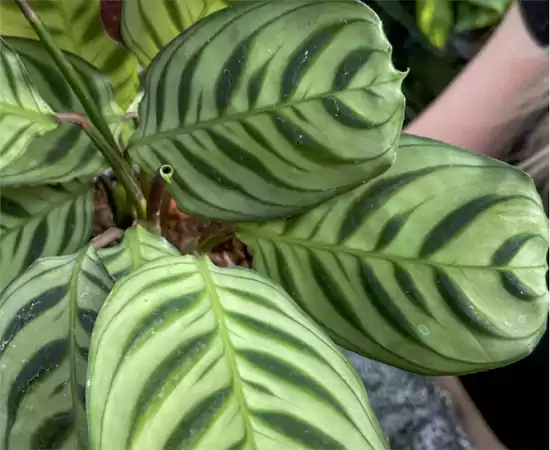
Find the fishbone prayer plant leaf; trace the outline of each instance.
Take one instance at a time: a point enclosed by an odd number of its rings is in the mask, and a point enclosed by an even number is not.
[[[231,5],[242,3],[261,2],[266,0],[190,0],[180,1],[166,0],[153,2],[145,0],[122,1],[122,11],[119,26],[113,25],[122,35],[122,41],[136,56],[139,62],[144,68],[148,67],[154,57],[172,40],[195,23],[205,17]]]
[[[30,5],[43,22],[56,43],[63,50],[69,52],[82,58],[107,75],[114,89],[118,102],[124,110],[134,97],[138,86],[137,63],[135,57],[126,49],[110,39],[102,25],[100,15],[100,0],[27,0]],[[38,39],[34,29],[21,12],[15,0],[0,0],[0,34],[5,36]]]
[[[0,158],[0,186],[54,183],[70,181],[79,177],[90,177],[105,171],[106,165],[103,157],[94,146],[84,131],[75,123],[57,124],[57,113],[77,113],[85,115],[83,108],[43,46],[38,42],[29,39],[5,38],[2,52],[5,56],[2,61],[15,61],[10,67],[19,70],[8,72],[6,66],[0,75],[12,73],[9,79],[0,80],[4,99],[0,102],[0,114],[8,119],[0,120],[0,129],[9,131],[14,115],[20,124],[16,132],[0,133]],[[65,54],[78,74],[109,124],[114,135],[121,143],[127,142],[134,129],[133,122],[124,119],[124,113],[115,102],[110,84],[104,75],[80,58]],[[30,112],[16,99],[24,99],[23,92],[31,93],[41,105],[40,114]],[[45,132],[37,133],[44,128]]]
[[[139,62],[144,68],[148,67],[154,57],[173,39],[199,20],[227,6],[227,2],[223,0],[189,0],[181,1],[165,0],[161,1],[137,0],[123,1],[122,10],[121,31],[124,43],[137,57]]]
[[[0,291],[18,275],[39,258],[50,256],[67,255],[77,251],[91,238],[93,214],[93,182],[74,181],[66,184],[16,188],[3,188],[0,193]]]
[[[17,55],[0,36],[0,175],[3,179],[3,172],[24,154],[32,140],[56,128],[56,119],[54,111],[46,104],[32,85],[27,73]]]
[[[112,286],[113,281],[99,260],[93,248],[89,245],[74,255],[41,259],[26,271],[0,295],[0,450],[72,449],[87,449],[87,424],[85,408],[85,397],[88,350],[92,328],[96,317]]]
[[[141,226],[137,225],[125,231],[123,239],[121,243],[113,247],[103,249],[98,252],[103,263],[114,279],[118,280],[124,276],[137,269],[147,262],[167,256],[175,256],[181,253],[161,236],[154,235]]]
[[[202,19],[176,38],[157,55],[147,72],[139,114],[142,121],[130,145],[130,156],[151,174],[162,164],[171,164],[176,172],[168,190],[181,209],[191,214],[214,219],[235,221],[262,220],[295,214],[351,188],[387,170],[394,160],[394,149],[403,120],[404,100],[400,87],[404,75],[393,68],[391,61],[391,47],[383,33],[378,17],[366,6],[346,0],[285,1],[243,3],[219,11]]]
[[[548,293],[545,279],[548,221],[533,182],[526,174],[505,164],[430,140],[403,136],[394,166],[379,178],[295,218],[263,224],[244,224],[239,226],[239,237],[253,249],[255,268],[283,286],[306,312],[328,331],[338,344],[361,354],[410,371],[428,374],[456,374],[476,372],[508,364],[529,354],[545,331],[548,313]]]
[[[377,449],[386,448],[383,436],[369,407],[363,386],[347,360],[319,327],[302,312],[282,289],[258,274],[247,269],[215,267],[206,257],[178,256],[163,258],[147,263],[116,283],[97,319],[90,348],[89,385],[87,400],[91,450],[178,448],[211,449],[248,448]]]

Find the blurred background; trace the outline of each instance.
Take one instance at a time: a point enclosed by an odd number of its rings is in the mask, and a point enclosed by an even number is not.
[[[406,123],[410,122],[432,102],[473,57],[490,36],[493,30],[501,22],[512,0],[361,0],[375,10],[382,20],[386,34],[393,46],[394,62],[399,70],[411,69],[405,80],[403,90],[407,99],[406,114]]]

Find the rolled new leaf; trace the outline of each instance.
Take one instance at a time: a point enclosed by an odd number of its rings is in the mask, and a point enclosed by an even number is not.
[[[404,75],[395,70],[391,62],[391,47],[383,33],[380,21],[371,9],[357,2],[345,0],[292,0],[267,2],[247,2],[221,10],[201,20],[175,39],[157,55],[147,72],[139,115],[142,121],[131,143],[130,155],[151,174],[164,163],[173,166],[175,173],[169,192],[180,208],[192,214],[213,219],[237,221],[270,219],[298,213],[385,171],[393,162],[393,148],[402,125],[404,101],[400,86]]]
[[[293,219],[257,225],[242,225],[238,236],[253,249],[255,269],[281,284],[293,297],[340,345],[369,357],[412,371],[429,374],[459,374],[479,371],[508,364],[529,354],[545,331],[548,312],[547,286],[545,282],[548,221],[533,183],[526,174],[502,163],[429,140],[404,136],[401,141],[395,165],[381,177]]]
[[[213,449],[246,448],[375,449],[384,448],[384,440],[370,408],[361,382],[347,361],[321,329],[310,320],[280,288],[256,273],[243,269],[218,268],[205,258],[179,256],[159,259],[148,263],[117,282],[98,318],[92,338],[87,399],[91,449]]]
[[[175,1],[169,0],[153,2],[146,0],[123,1],[120,29],[124,43],[137,57],[140,64],[146,68],[159,51],[167,45],[173,39],[199,20],[227,6],[227,2],[223,0],[195,0]]]
[[[16,38],[6,38],[5,43],[16,53],[26,75],[25,79],[37,98],[48,107],[49,116],[25,115],[25,108],[10,109],[8,117],[13,117],[14,112],[22,126],[28,122],[32,124],[23,129],[26,134],[6,133],[3,147],[0,136],[0,186],[28,184],[39,184],[71,181],[76,178],[93,176],[105,170],[106,164],[102,155],[92,144],[88,136],[74,123],[56,124],[57,113],[77,113],[85,115],[85,111],[56,66],[49,54],[41,44],[33,40]],[[124,119],[124,113],[115,101],[111,86],[105,76],[85,61],[70,54],[66,55],[108,122],[116,139],[125,143],[133,132],[133,122]],[[24,142],[25,146],[18,150],[18,140],[7,139],[12,135],[25,136],[40,127],[45,120],[52,124],[47,133],[34,134]],[[6,94],[12,86],[17,90],[17,98],[22,98],[22,92],[27,92],[29,88],[20,82],[10,83],[9,80],[0,81],[6,88]],[[9,126],[9,122],[1,121],[0,128]],[[13,156],[7,159],[1,155]],[[3,107],[0,103],[0,115]]]
[[[79,56],[107,75],[116,93],[116,98],[122,108],[126,108],[130,103],[136,92],[138,85],[137,67],[135,58],[129,51],[111,40],[103,28],[100,15],[100,0],[58,0],[51,2],[40,0],[26,0],[41,19],[58,46],[63,50]],[[5,36],[38,39],[36,33],[31,25],[24,16],[14,0],[3,0],[0,4],[0,34]]]
[[[125,231],[123,239],[121,243],[113,247],[103,249],[98,252],[103,263],[113,278],[117,280],[137,269],[147,262],[167,256],[175,256],[181,253],[164,238],[151,233],[141,226],[137,225]]]
[[[87,363],[90,338],[95,319],[112,286],[112,280],[91,246],[82,249],[78,254],[54,258],[42,259],[33,265],[0,295],[0,450],[72,449],[88,449],[85,398]]]
[[[30,187],[2,189],[0,194],[0,291],[20,273],[41,257],[65,255],[78,251],[90,238],[92,229],[93,209],[93,183],[75,181],[71,183]]]

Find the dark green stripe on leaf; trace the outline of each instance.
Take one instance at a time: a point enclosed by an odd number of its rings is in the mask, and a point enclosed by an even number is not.
[[[258,351],[252,350],[238,350],[238,355],[257,367],[263,371],[267,372],[281,380],[283,380],[297,389],[304,391],[308,391],[316,397],[326,402],[339,412],[349,419],[347,414],[338,401],[327,389],[307,374],[303,373],[300,369],[285,361],[277,358],[272,355]]]
[[[361,130],[368,130],[380,125],[365,120],[338,98],[334,96],[328,96],[322,99],[321,101],[326,112],[340,124],[350,128]]]
[[[240,299],[244,299],[255,304],[261,305],[261,306],[270,310],[276,313],[281,313],[281,311],[275,306],[264,298],[259,295],[253,295],[249,292],[242,291],[237,289],[232,289],[228,288],[227,291],[240,298]]]
[[[63,447],[73,430],[74,424],[74,417],[72,413],[68,411],[55,413],[44,420],[33,433],[31,439],[31,446],[32,450],[55,450],[63,448]]]
[[[270,324],[239,313],[229,313],[229,317],[239,323],[242,328],[247,328],[260,336],[267,336],[272,341],[279,342],[284,345],[298,350],[303,353],[307,354],[316,358],[323,362],[323,358],[314,349],[307,345],[306,345],[304,341],[296,338],[283,330],[276,328]]]
[[[113,284],[109,277],[107,280],[103,280],[94,274],[86,270],[82,269],[82,276],[96,288],[101,290],[103,293],[108,295],[111,291]],[[99,266],[95,268],[98,272],[103,272],[105,275],[106,279],[108,276],[104,271],[103,267]]]
[[[77,345],[77,350],[82,359],[87,362],[88,360],[89,348]]]
[[[92,331],[97,317],[97,312],[89,309],[79,308],[77,313],[79,322],[82,327],[87,334],[91,336]]]
[[[281,98],[285,100],[293,94],[301,80],[312,65],[322,52],[330,43],[334,39],[336,34],[345,26],[344,22],[329,25],[317,31],[300,46],[289,59],[286,69],[283,75],[281,87]]]
[[[228,450],[242,450],[245,448],[246,442],[246,438],[243,438],[231,446]]]
[[[288,144],[292,146],[305,158],[321,166],[332,167],[333,164],[341,164],[349,161],[338,157],[332,153],[329,149],[318,142],[311,136],[285,116],[278,114],[271,113],[270,115],[278,131],[286,140]]]
[[[70,242],[78,225],[79,221],[77,220],[76,207],[76,202],[73,202],[70,206],[68,210],[64,225],[62,239],[59,249],[59,254],[64,254],[67,250]]]
[[[506,291],[516,298],[520,300],[534,300],[541,296],[538,295],[528,286],[523,283],[515,274],[510,271],[506,271],[500,273],[501,280]]]
[[[50,309],[54,307],[63,299],[67,292],[67,286],[63,285],[45,291],[33,299],[20,309],[7,325],[0,341],[0,356],[2,355],[11,342],[19,332],[37,317],[43,314]]]
[[[257,130],[254,125],[244,120],[240,123],[244,129],[249,136],[266,150],[269,150],[269,152],[279,158],[294,169],[298,176],[300,172],[304,172],[304,169],[288,159],[284,157],[282,153],[277,152],[274,147],[273,143],[269,142],[266,136],[262,132]]]
[[[249,381],[245,381],[246,385],[247,385],[260,392],[269,395],[274,395],[269,389],[258,383],[253,382]]]
[[[419,291],[413,278],[405,269],[398,264],[394,262],[394,272],[395,278],[403,294],[432,318],[433,316],[428,306],[428,303],[422,293]]]
[[[72,124],[62,124],[59,128],[38,139],[33,150],[37,151],[41,147],[49,148],[52,150],[45,155],[44,164],[52,164],[56,163],[75,147],[77,146],[80,139],[89,139],[86,137],[82,137],[82,131],[76,126]],[[97,150],[94,147],[90,146],[84,156],[89,160],[94,157]]]
[[[192,151],[188,149],[179,141],[173,141],[172,143],[177,150],[201,175],[226,189],[237,192],[246,198],[269,205],[282,206],[282,205],[262,200],[256,197],[251,193],[246,191],[241,185],[235,182],[228,177],[225,172],[223,173],[210,164],[204,159],[195,155]],[[208,134],[213,137],[213,132]]]
[[[19,408],[25,395],[34,388],[36,384],[45,382],[43,381],[49,374],[60,366],[66,356],[68,345],[67,340],[57,340],[47,344],[39,349],[24,365],[13,382],[8,395],[7,403],[6,432],[4,438],[4,446],[7,448],[10,433],[18,413]]]
[[[485,334],[498,337],[502,337],[502,333],[497,330],[493,325],[478,312],[464,293],[448,275],[441,270],[435,269],[435,281],[439,292],[449,307],[454,311],[458,318],[466,323],[466,325],[473,325],[475,329]]]
[[[54,388],[50,394],[50,398],[58,394],[68,385],[69,381],[70,380],[65,380]]]
[[[404,213],[395,215],[389,220],[386,223],[383,227],[376,245],[375,250],[378,251],[383,249],[389,245],[397,236],[402,229],[407,220],[414,209],[412,209]]]
[[[379,314],[387,320],[389,324],[393,326],[394,330],[415,341],[422,343],[405,316],[401,311],[384,287],[369,265],[359,260],[359,277],[364,291],[373,306],[375,307]]]
[[[348,323],[354,326],[357,330],[364,331],[363,325],[356,312],[351,305],[349,305],[346,296],[335,282],[333,275],[326,270],[323,265],[313,253],[310,253],[310,257],[311,273],[324,297],[333,307],[337,312],[345,318]]]
[[[0,211],[2,215],[9,216],[16,218],[20,218],[22,219],[30,217],[29,213],[23,206],[23,205],[11,199],[6,196],[0,196]]]
[[[87,26],[85,30],[82,34],[82,41],[87,43],[92,41],[102,35],[103,31],[102,27],[99,22],[100,21],[92,20],[87,22]],[[112,70],[113,66],[112,64],[107,64],[104,68],[105,72]],[[120,55],[117,56],[117,61],[119,65],[121,60]]]
[[[270,60],[269,60],[259,69],[251,76],[247,88],[247,92],[249,104],[251,107],[255,106],[263,85],[263,83],[267,73],[267,70]]]
[[[193,448],[195,444],[208,429],[208,424],[213,420],[216,415],[220,414],[229,397],[231,396],[233,390],[229,387],[225,387],[203,399],[202,402],[192,408],[182,419],[176,427],[174,432],[170,436],[164,447],[164,450],[176,450],[188,448]]]
[[[355,75],[359,72],[361,68],[365,65],[373,51],[367,48],[360,48],[352,51],[343,59],[336,71],[336,74],[333,83],[333,90],[337,92],[346,89]]]
[[[56,67],[52,69],[52,65],[41,60],[38,55],[27,53],[19,53],[20,57],[25,66],[29,71],[34,69],[35,73],[40,75],[35,79],[40,79],[44,85],[44,89],[40,90],[40,94],[44,96],[44,92],[56,93],[52,95],[45,96],[45,100],[54,111],[62,111],[72,109],[78,109],[80,106],[71,90],[66,83],[60,83],[61,74]],[[74,127],[78,132],[78,127]]]
[[[301,297],[297,286],[294,279],[294,275],[285,259],[285,256],[279,248],[274,247],[274,257],[276,262],[277,272],[281,284],[285,289],[288,294],[302,306]],[[288,251],[292,251],[289,247]]]
[[[269,170],[261,159],[254,155],[252,151],[240,147],[229,139],[211,130],[208,134],[220,152],[237,164],[245,167],[255,174],[259,176],[263,179],[271,183],[275,186],[299,192],[314,192],[315,190],[296,187],[285,182],[279,178]]]
[[[345,447],[339,442],[333,439],[321,430],[310,423],[303,421],[299,418],[282,413],[270,412],[264,412],[256,411],[255,416],[263,422],[268,427],[278,432],[284,436],[294,441],[300,446],[311,449],[320,450],[345,450]]]
[[[193,293],[185,296],[176,298],[165,302],[160,305],[146,317],[138,325],[128,337],[126,346],[122,354],[125,354],[131,350],[133,346],[137,344],[143,336],[162,328],[171,319],[176,319],[185,311],[193,307],[201,296],[197,293]],[[149,289],[153,289],[153,285],[149,285]]]
[[[181,370],[185,367],[190,365],[202,357],[212,343],[213,335],[211,332],[197,337],[184,343],[178,347],[159,364],[144,385],[135,406],[129,436],[129,445],[137,433],[140,421],[151,404],[157,399],[169,380],[173,381],[174,373]]]
[[[496,251],[493,256],[492,260],[492,264],[498,266],[503,266],[508,264],[517,254],[526,242],[539,236],[528,232],[528,234],[522,234],[514,236],[505,241]]]
[[[389,178],[376,182],[354,201],[346,215],[339,232],[338,242],[342,242],[352,235],[356,230],[364,224],[368,217],[390,200],[391,196],[406,186],[422,177],[439,170],[442,167],[428,167]]]
[[[33,263],[40,257],[42,256],[49,236],[49,227],[48,223],[46,219],[42,219],[34,231],[33,237],[31,241],[28,246],[28,250],[25,256],[24,261],[22,265],[22,269],[29,267]]]
[[[246,67],[246,59],[248,51],[248,39],[237,46],[221,70],[216,86],[216,101],[218,112],[219,114],[223,114],[229,105],[234,91]]]
[[[422,258],[426,258],[432,255],[449,243],[462,232],[481,214],[498,204],[516,198],[516,196],[508,196],[486,195],[475,199],[459,207],[440,221],[425,238],[421,248],[419,256]]]
[[[243,9],[242,14],[237,14],[230,20],[222,28],[212,35],[208,41],[196,52],[186,64],[181,76],[177,92],[178,104],[177,116],[184,122],[188,111],[190,98],[191,86],[196,76],[195,73],[202,54],[208,47],[210,42],[219,37],[232,23],[236,21],[243,15],[247,14],[256,9],[263,6],[261,2],[257,5],[247,9]],[[165,78],[164,74],[168,71],[170,64],[166,63],[159,77],[159,82],[157,86],[157,102],[161,99],[164,104],[165,95],[172,93],[172,89],[168,89],[164,82]],[[193,33],[202,26],[205,26],[206,21],[199,21],[195,26],[187,29],[180,37],[180,38],[187,34]],[[161,118],[164,111],[163,104],[157,103],[157,127],[161,122]],[[186,41],[183,39],[179,41],[175,56],[177,59],[177,52]]]

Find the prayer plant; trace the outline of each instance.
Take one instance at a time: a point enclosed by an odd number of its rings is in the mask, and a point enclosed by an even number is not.
[[[464,374],[506,365],[529,354],[545,330],[548,310],[546,280],[547,219],[532,180],[524,173],[500,162],[429,140],[401,134],[405,102],[400,86],[405,75],[392,66],[391,47],[373,10],[354,0],[124,0],[118,44],[102,27],[99,0],[0,0],[0,44],[0,449],[154,450],[159,449],[381,449],[388,445],[370,408],[362,383],[337,346],[421,374]],[[94,180],[112,170],[117,210],[128,209],[135,219],[117,245],[105,248],[92,238]],[[212,222],[199,244],[183,254],[164,239],[160,212],[171,197],[183,213]],[[253,269],[216,267],[207,256],[213,247],[235,236],[253,252]]]

